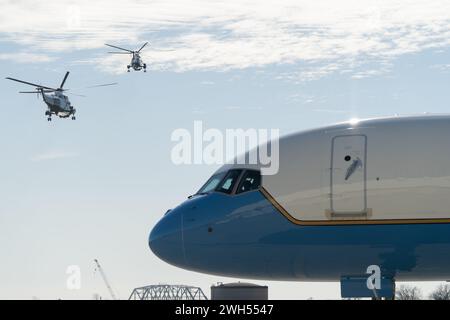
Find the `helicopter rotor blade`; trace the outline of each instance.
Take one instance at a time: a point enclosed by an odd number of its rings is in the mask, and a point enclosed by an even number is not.
[[[63,79],[59,88],[60,89],[62,89],[69,74],[69,71],[67,71]]]
[[[19,93],[34,93],[32,94],[39,93],[37,94],[41,93],[41,91],[38,90],[34,91],[19,91]],[[52,90],[42,90],[42,92],[43,92],[46,93],[50,93],[55,91]]]
[[[154,49],[154,48],[150,51],[165,52],[175,51],[175,49]]]
[[[139,50],[137,50],[138,54],[148,43],[149,42],[145,42]]]
[[[103,84],[96,85],[85,87],[86,88],[93,88],[100,87],[109,86],[116,85],[118,84],[116,81],[115,83],[111,83]]]
[[[74,93],[70,93],[68,94],[80,97],[86,97],[86,95],[83,95]]]
[[[115,83],[111,83],[95,85],[83,87],[80,87],[72,89],[65,89],[62,91],[72,91],[70,92],[68,93],[73,95],[72,90],[85,89],[100,87],[102,87],[115,85],[119,84],[116,82]]]
[[[127,49],[112,45],[108,44],[104,44],[107,46],[121,50],[126,51],[130,53],[135,53],[132,51]]]
[[[124,54],[129,55],[127,54],[131,54],[133,53],[125,52],[107,52],[110,54]]]
[[[58,90],[57,89],[44,86],[21,80],[13,78],[7,77],[6,78],[6,79],[22,83],[29,85],[34,86],[38,88],[42,88],[47,89],[54,91]]]

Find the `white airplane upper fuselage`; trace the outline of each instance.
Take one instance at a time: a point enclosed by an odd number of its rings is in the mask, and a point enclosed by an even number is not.
[[[446,280],[450,278],[450,116],[437,116],[393,117],[348,122],[290,135],[279,139],[279,170],[276,174],[263,176],[259,188],[237,194],[235,189],[230,195],[217,190],[194,196],[167,213],[152,230],[149,239],[150,248],[162,259],[177,266],[196,271],[226,276],[278,280],[337,280],[346,275],[364,274],[369,265],[379,265],[383,275],[400,280]],[[230,170],[258,170],[258,166],[224,165],[215,174],[230,174]],[[239,171],[235,182],[238,186],[247,171]]]

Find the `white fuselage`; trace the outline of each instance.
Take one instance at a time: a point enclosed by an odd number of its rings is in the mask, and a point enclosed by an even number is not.
[[[144,66],[144,65],[141,58],[139,53],[133,53],[132,59],[131,62],[131,66],[134,70],[138,71],[142,69]]]
[[[56,91],[56,92],[49,94],[42,93],[44,102],[47,104],[49,111],[50,112],[64,118],[69,116],[74,113],[74,110],[67,96],[63,94],[60,92]]]
[[[388,223],[404,220],[426,219],[430,221],[450,218],[450,116],[427,116],[368,120],[357,123],[346,123],[292,135],[281,139],[279,172],[275,175],[263,177],[263,186],[287,212],[291,217],[299,222],[322,222],[332,224],[337,221],[346,220],[378,221]],[[357,165],[347,180],[345,178],[355,161]]]

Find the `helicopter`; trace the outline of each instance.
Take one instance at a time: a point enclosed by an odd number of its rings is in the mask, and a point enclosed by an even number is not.
[[[126,52],[109,52],[107,53],[116,54],[132,54],[132,57],[131,62],[127,67],[127,72],[130,72],[130,68],[132,68],[136,71],[144,70],[145,73],[147,65],[143,62],[141,57],[140,54],[141,50],[149,43],[145,42],[141,47],[139,50],[135,51],[108,44],[104,44],[107,46],[117,49],[125,51]]]
[[[70,89],[64,89],[63,87],[66,81],[70,71],[67,71],[59,87],[60,88],[53,88],[17,79],[8,77],[6,79],[22,83],[36,87],[36,91],[19,91],[19,93],[35,93],[39,98],[39,94],[42,95],[43,100],[46,104],[48,108],[45,113],[48,121],[52,121],[52,116],[53,114],[61,118],[67,118],[71,116],[72,121],[76,119],[75,115],[76,109],[72,105],[69,100],[67,96],[63,94],[64,91],[68,91]],[[110,83],[108,84],[104,84],[91,86],[85,88],[91,88],[96,87],[114,85],[118,83]],[[80,96],[85,96],[81,95],[77,95]]]

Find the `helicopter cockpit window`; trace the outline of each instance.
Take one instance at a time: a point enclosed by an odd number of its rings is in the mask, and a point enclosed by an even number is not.
[[[241,180],[236,192],[237,194],[249,191],[258,189],[260,187],[261,183],[261,175],[259,171],[251,170],[249,170],[244,173],[244,175]]]
[[[241,174],[242,170],[230,170],[225,177],[221,183],[216,189],[216,191],[226,193],[230,195],[238,179]]]
[[[197,194],[208,193],[213,191],[214,190],[215,190],[219,183],[220,183],[227,173],[228,172],[223,172],[212,176],[201,188],[197,193]]]

